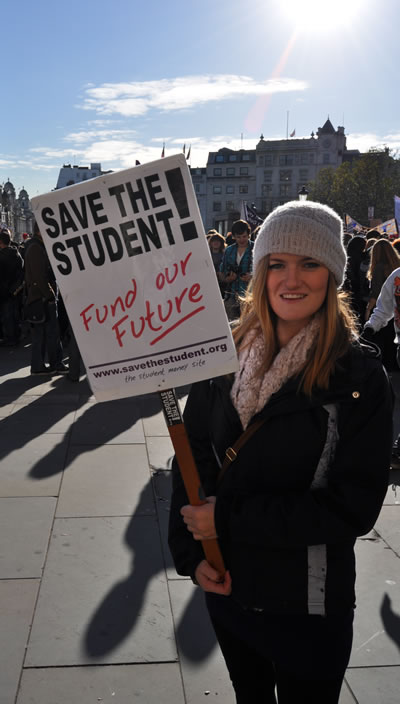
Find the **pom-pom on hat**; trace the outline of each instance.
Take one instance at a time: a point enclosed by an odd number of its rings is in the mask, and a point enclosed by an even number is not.
[[[272,211],[264,221],[260,228],[253,250],[253,266],[254,272],[263,257],[269,254],[292,254],[310,257],[323,264],[332,272],[338,287],[343,283],[344,274],[346,263],[346,253],[343,243],[343,228],[341,219],[334,210],[327,206],[316,202],[308,201],[290,201]]]

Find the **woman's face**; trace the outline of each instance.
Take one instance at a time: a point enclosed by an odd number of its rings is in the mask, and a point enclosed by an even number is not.
[[[209,244],[210,248],[213,253],[217,253],[217,252],[221,251],[221,242],[217,239],[210,239]]]
[[[277,327],[278,337],[284,344],[312,319],[313,314],[319,310],[325,299],[328,287],[329,271],[326,266],[309,257],[290,254],[270,254],[266,285],[267,296],[271,307],[277,317]]]

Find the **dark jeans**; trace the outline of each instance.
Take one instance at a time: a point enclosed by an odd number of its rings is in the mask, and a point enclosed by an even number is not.
[[[0,303],[0,314],[2,326],[2,331],[5,342],[12,343],[17,343],[20,336],[19,319],[19,306],[17,297],[13,296]]]
[[[351,652],[353,611],[328,617],[301,615],[276,615],[245,610],[229,597],[207,594],[206,601],[214,629],[225,660],[235,692],[237,704],[296,704],[302,702],[309,704],[337,704],[345,672]],[[275,693],[276,686],[278,700]]]
[[[44,323],[34,324],[31,325],[31,337],[32,341],[31,358],[31,371],[34,372],[42,371],[45,366],[46,353],[50,367],[57,367],[62,362],[62,349],[60,341],[57,314],[57,306],[55,302],[50,302],[45,304],[46,314],[46,319]]]

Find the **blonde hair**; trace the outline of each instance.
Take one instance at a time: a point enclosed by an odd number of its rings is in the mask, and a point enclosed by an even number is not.
[[[325,300],[320,310],[320,329],[316,340],[310,351],[309,357],[304,368],[299,387],[305,393],[310,396],[315,387],[327,389],[330,377],[334,371],[337,360],[347,352],[353,339],[357,336],[355,318],[351,311],[346,294],[338,291],[333,274],[330,272]],[[241,348],[246,335],[252,328],[260,326],[265,342],[265,353],[264,362],[258,372],[261,377],[270,367],[280,348],[276,328],[276,316],[269,303],[266,290],[266,280],[269,268],[269,254],[260,261],[243,300],[241,315],[237,326],[233,331],[233,336],[237,349]]]
[[[396,268],[400,267],[400,257],[397,251],[388,240],[380,239],[381,240],[376,240],[371,249],[371,254],[370,265],[367,273],[367,277],[370,281],[374,275],[375,269],[378,263],[383,263],[384,277],[387,278]]]

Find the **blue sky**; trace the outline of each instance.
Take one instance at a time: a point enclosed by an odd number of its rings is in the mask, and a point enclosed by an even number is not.
[[[328,114],[335,128],[344,123],[348,147],[364,150],[385,144],[395,150],[400,147],[400,129],[398,84],[400,3],[396,0],[245,0],[172,0],[168,3],[160,0],[69,0],[63,4],[48,0],[23,0],[2,5],[2,122],[0,150],[0,184],[9,178],[18,189],[25,187],[31,197],[53,189],[62,163],[85,165],[100,161],[104,169],[117,169],[159,158],[164,140],[167,156],[191,145],[191,166],[205,166],[208,151],[227,146],[240,149],[243,132],[243,147],[254,148],[262,131],[266,139],[285,138],[288,111],[290,132],[295,129],[297,137],[307,137],[325,123]]]

